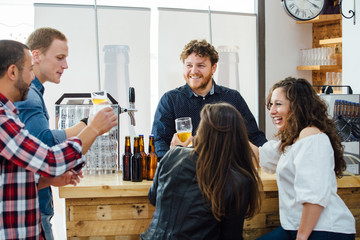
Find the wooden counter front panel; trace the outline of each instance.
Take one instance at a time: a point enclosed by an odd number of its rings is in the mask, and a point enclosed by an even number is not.
[[[338,189],[338,193],[352,213],[355,219],[356,225],[356,240],[360,240],[360,188],[346,188],[344,189]]]
[[[280,226],[279,212],[278,195],[278,191],[273,191],[271,192],[265,192],[263,195],[263,200],[261,209],[259,214],[258,214],[253,218],[244,222],[244,231],[243,235],[245,240],[252,240],[257,238],[263,235]],[[339,196],[340,196],[352,213],[355,219],[356,225],[356,240],[360,240],[360,188],[339,188],[338,191]]]
[[[264,192],[262,195],[263,198],[260,212],[251,219],[245,220],[244,225],[244,230],[243,235],[245,240],[255,239],[265,234],[276,227],[280,226],[279,212],[278,193],[276,190],[271,192]]]
[[[118,198],[102,198],[80,199],[66,199],[66,210],[67,238],[73,240],[139,240],[139,233],[145,231],[150,224],[155,207],[150,204],[147,197],[120,197]],[[249,240],[255,239],[280,226],[279,214],[278,195],[278,191],[264,192],[261,212],[251,219],[244,222],[244,239]],[[340,188],[338,193],[355,217],[356,225],[356,240],[360,240],[360,188]]]
[[[76,240],[85,239],[107,239],[105,240],[112,239],[139,239],[139,233],[145,231],[151,222],[153,213],[155,209],[149,202],[147,197],[116,197],[114,198],[68,199],[66,199],[66,217],[67,235],[68,239]]]
[[[66,218],[67,236],[69,240],[139,240],[139,234],[146,230],[152,220],[152,216],[155,209],[149,202],[147,195],[151,182],[143,182],[140,184],[116,181],[122,177],[116,175],[99,178],[88,176],[85,180],[76,187],[64,187],[60,188],[60,195],[65,198],[66,204]],[[262,173],[262,179],[264,187],[262,207],[260,213],[255,216],[251,219],[244,222],[244,240],[253,240],[267,233],[280,225],[279,215],[278,194],[275,176]],[[360,180],[359,176],[353,177],[348,176],[338,180],[338,193],[355,217],[356,225],[356,240],[360,240]],[[128,195],[130,189],[134,196]]]

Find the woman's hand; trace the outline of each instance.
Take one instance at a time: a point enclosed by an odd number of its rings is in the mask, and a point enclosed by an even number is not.
[[[192,142],[193,138],[193,136],[191,136],[184,142],[181,141],[178,136],[176,132],[173,136],[173,137],[170,144],[170,148],[173,148],[175,146],[181,146],[186,147]]]

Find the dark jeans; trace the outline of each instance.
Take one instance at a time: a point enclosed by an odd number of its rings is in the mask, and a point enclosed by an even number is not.
[[[355,238],[355,234],[349,234],[337,233],[321,231],[313,231],[309,237],[308,240],[354,240]],[[296,240],[297,231],[285,230],[280,226],[272,231],[261,237],[256,240],[259,240],[289,240]]]

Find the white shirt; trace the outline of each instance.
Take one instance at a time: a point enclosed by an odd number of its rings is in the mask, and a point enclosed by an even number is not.
[[[283,155],[279,151],[280,141],[269,141],[259,148],[260,164],[264,171],[272,173],[277,173],[277,181],[279,197],[279,206],[281,226],[287,230],[298,230],[302,214],[303,203],[310,203],[320,205],[324,207],[316,226],[313,230],[343,233],[355,233],[355,220],[352,214],[337,193],[337,185],[336,176],[334,170],[334,153],[329,139],[327,135],[323,133],[309,136],[299,140],[292,145],[287,147]]]

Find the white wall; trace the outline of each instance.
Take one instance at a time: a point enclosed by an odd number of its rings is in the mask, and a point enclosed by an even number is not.
[[[274,83],[283,79],[289,76],[305,78],[311,81],[311,71],[298,71],[297,68],[298,63],[299,49],[304,48],[311,48],[312,42],[312,24],[296,24],[296,21],[289,17],[285,12],[280,1],[271,1],[267,0],[265,3],[265,60],[265,85],[266,97],[270,88]],[[276,130],[266,109],[266,126],[265,133],[267,138],[271,139]]]
[[[265,20],[266,52],[265,56],[266,60],[266,67],[265,71],[266,75],[266,95],[270,88],[276,81],[281,80],[288,76],[301,77],[311,80],[311,71],[296,71],[299,49],[304,48],[310,48],[312,43],[312,24],[298,24],[287,15],[283,9],[279,0],[278,4],[274,4],[274,1],[265,1]],[[343,85],[350,85],[355,93],[360,94],[360,63],[359,59],[360,53],[360,47],[359,43],[360,37],[360,4],[356,4],[356,25],[353,24],[353,19],[347,19],[343,18],[342,22],[343,32],[342,57]],[[269,140],[276,131],[269,116],[268,112],[266,112],[266,135]],[[350,0],[343,2],[343,11],[346,16],[349,16],[348,11],[354,8],[354,2]]]
[[[360,15],[360,5],[357,1],[356,10],[356,25],[353,24],[353,19],[347,19],[343,18],[342,24],[343,30],[343,36],[342,53],[343,61],[342,59],[343,67],[343,85],[350,85],[355,93],[360,94],[360,62],[359,58],[360,54]],[[343,2],[343,11],[346,17],[351,15],[347,13],[350,10],[354,10],[354,5],[353,1],[349,0]]]

